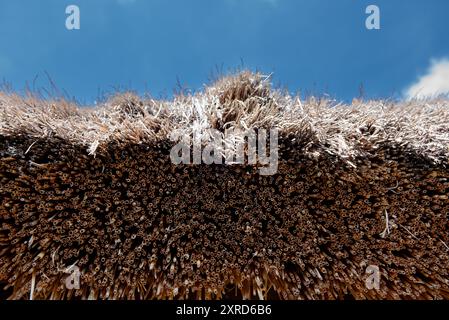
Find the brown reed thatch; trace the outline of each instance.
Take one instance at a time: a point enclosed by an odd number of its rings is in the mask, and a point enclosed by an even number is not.
[[[223,78],[200,93],[176,96],[172,101],[144,100],[131,94],[119,95],[98,108],[81,108],[64,101],[44,101],[7,94],[0,95],[0,287],[3,297],[45,299],[153,299],[208,298],[355,299],[449,298],[449,233],[448,210],[449,102],[444,100],[403,102],[355,101],[350,106],[312,98],[307,101],[270,88],[267,77],[243,71],[236,76]],[[252,165],[174,165],[168,156],[173,143],[168,137],[176,130],[185,135],[207,128],[279,128],[280,148],[278,173],[263,177]],[[81,273],[79,289],[66,289],[64,269],[77,265]],[[378,266],[380,273],[380,288],[369,289],[366,284],[368,266]]]

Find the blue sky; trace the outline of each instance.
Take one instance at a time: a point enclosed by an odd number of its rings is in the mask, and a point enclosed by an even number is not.
[[[268,74],[273,73],[273,81],[293,92],[328,94],[338,100],[348,100],[359,95],[359,88],[362,83],[367,97],[401,97],[407,89],[428,73],[434,63],[449,57],[449,1],[442,0],[199,0],[41,0],[0,0],[0,78],[10,82],[15,90],[22,90],[25,86],[48,87],[46,71],[58,86],[83,103],[91,103],[104,93],[112,92],[114,88],[133,89],[141,93],[147,92],[156,97],[171,96],[178,80],[192,90],[200,89],[215,69],[226,72],[242,66]],[[81,13],[81,29],[68,31],[65,27],[65,7],[71,4],[79,5]],[[370,3],[380,7],[381,30],[366,30],[365,25],[365,9]]]

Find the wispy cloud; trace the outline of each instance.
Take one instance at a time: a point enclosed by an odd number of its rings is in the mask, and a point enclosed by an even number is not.
[[[426,74],[422,76],[413,84],[405,91],[405,96],[409,99],[417,98],[420,99],[438,96],[438,95],[449,94],[449,59],[441,59],[439,60],[432,60],[429,68]]]

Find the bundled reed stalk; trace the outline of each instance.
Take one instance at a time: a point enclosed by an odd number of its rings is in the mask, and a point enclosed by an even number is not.
[[[211,299],[236,298],[255,299],[449,299],[449,232],[448,210],[449,102],[443,99],[421,102],[354,101],[351,105],[336,104],[332,101],[311,98],[306,101],[271,88],[266,77],[247,72],[222,79],[194,95],[182,94],[170,101],[144,100],[131,94],[118,95],[98,108],[80,108],[62,100],[44,101],[7,94],[0,95],[0,291],[5,299]],[[173,131],[186,135],[211,128],[224,132],[226,128],[277,128],[279,132],[279,164],[277,174],[261,176],[255,165],[174,165],[169,156],[173,143],[169,138]],[[65,283],[67,268],[75,265],[80,269],[79,289],[68,289]],[[380,269],[380,282],[378,290],[366,286],[366,268],[373,265]]]

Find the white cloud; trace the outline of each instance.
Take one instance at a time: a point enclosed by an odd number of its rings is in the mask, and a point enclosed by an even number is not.
[[[413,84],[405,91],[405,96],[409,99],[417,98],[420,99],[438,96],[438,95],[449,94],[449,59],[441,59],[439,60],[432,60],[429,68],[426,74],[422,76]]]

